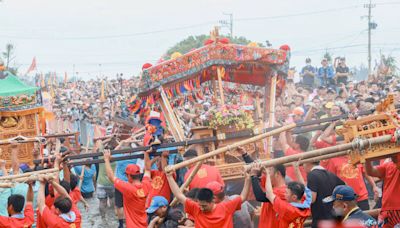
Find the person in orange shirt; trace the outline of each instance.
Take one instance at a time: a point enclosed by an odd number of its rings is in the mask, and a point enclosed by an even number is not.
[[[250,185],[250,179],[248,173],[245,174],[245,181],[243,189],[240,195],[234,199],[216,204],[214,201],[214,196],[212,190],[206,188],[202,188],[198,190],[197,197],[198,203],[192,200],[187,198],[180,190],[173,177],[172,172],[167,173],[167,179],[173,193],[180,203],[184,204],[186,213],[187,213],[193,217],[195,223],[195,227],[200,228],[208,228],[212,227],[225,228],[233,228],[233,215],[236,210],[240,210],[242,202],[246,200],[249,191]]]
[[[40,185],[37,198],[38,204],[38,208],[41,215],[41,219],[47,227],[58,228],[63,228],[67,227],[74,228],[81,227],[80,222],[77,215],[76,209],[73,208],[73,204],[72,200],[65,188],[56,182],[53,177],[42,178],[40,180]],[[54,202],[54,211],[45,205],[45,186],[46,182],[51,183],[58,195]]]
[[[400,187],[400,154],[397,154],[391,157],[391,161],[384,163],[378,166],[374,167],[371,160],[366,160],[365,166],[367,174],[371,176],[380,178],[383,182],[382,206],[378,220],[379,225],[383,225],[384,228],[395,227],[400,224],[400,198],[398,194]]]
[[[251,177],[253,192],[257,201],[262,202],[260,217],[259,222],[259,227],[268,228],[274,228],[279,227],[280,221],[279,219],[275,219],[277,216],[277,214],[273,207],[273,205],[266,196],[260,184],[260,183],[265,183],[266,179],[265,173],[263,174],[260,181],[259,176],[261,172],[261,165],[255,162],[251,170]],[[271,168],[270,177],[273,189],[275,196],[280,198],[281,200],[285,200],[286,186],[285,180],[286,170],[283,165],[277,165]]]
[[[304,186],[304,182],[302,178],[299,170],[296,166],[297,176],[300,180],[300,182],[289,182],[286,189],[285,196],[284,200],[274,194],[274,192],[271,181],[270,169],[266,169],[266,185],[265,183],[266,196],[273,206],[273,210],[277,213],[279,222],[279,228],[285,228],[289,227],[294,228],[300,228],[304,227],[304,221],[311,215],[311,211],[310,207],[312,198],[311,191]],[[306,192],[306,197],[303,203],[303,197]]]
[[[156,157],[157,160],[158,158],[157,164],[158,170],[151,170],[151,189],[149,194],[147,198],[146,207],[146,209],[149,208],[151,203],[154,196],[163,196],[169,203],[171,200],[171,193],[169,185],[165,174],[163,170],[168,165],[168,161],[169,151],[163,151],[161,157]]]
[[[224,186],[225,184],[219,171],[216,167],[207,165],[206,164],[202,164],[202,165],[195,176],[192,181],[189,185],[189,189],[198,188],[203,188],[209,183],[213,181],[217,181],[218,182],[222,185]],[[197,151],[193,149],[188,149],[183,156],[185,160],[189,160],[190,159],[198,156],[198,155]],[[192,165],[186,173],[184,177],[185,182],[189,176],[193,171],[194,167],[194,165]]]
[[[282,132],[279,137],[279,142],[286,157],[287,156],[302,153],[307,151],[310,143],[309,139],[302,135],[297,135],[295,139],[296,140],[293,140],[292,135],[290,131],[286,131],[288,132]],[[293,167],[288,167],[286,171],[286,175],[293,181],[300,181],[296,179],[296,175]],[[304,167],[300,167],[301,172],[304,180],[308,179],[306,173],[303,168]]]
[[[147,151],[144,153],[145,169],[144,174],[142,180],[142,175],[140,172],[140,167],[135,164],[130,164],[126,167],[125,172],[128,178],[128,182],[123,181],[115,177],[110,163],[111,154],[110,150],[104,150],[104,157],[106,173],[110,181],[114,183],[115,188],[121,192],[123,196],[123,205],[124,213],[126,220],[126,224],[127,228],[147,228],[147,217],[145,205],[146,204],[146,200],[151,188],[151,181],[150,174],[151,164],[149,154],[152,150]]]
[[[26,200],[26,206],[24,196],[18,194],[14,194],[8,197],[7,210],[10,217],[0,216],[0,228],[7,228],[11,227],[14,228],[23,228],[32,227],[34,222],[33,199],[33,192],[32,183],[30,183],[28,189]],[[25,208],[24,210],[24,204]]]

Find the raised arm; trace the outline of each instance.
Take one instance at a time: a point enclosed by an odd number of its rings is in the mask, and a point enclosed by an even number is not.
[[[37,201],[39,212],[42,214],[45,207],[46,207],[45,202],[45,184],[46,184],[45,180],[41,180],[40,183],[40,185],[37,197]]]
[[[271,184],[270,174],[268,169],[266,169],[266,181],[265,186],[266,194],[265,194],[268,199],[270,202],[274,202],[274,200],[276,196],[273,192],[272,183]]]
[[[0,168],[3,174],[3,176],[8,176],[8,172],[6,168],[6,161],[2,159],[0,159]],[[1,148],[0,150],[1,152]]]
[[[243,188],[241,193],[240,196],[242,198],[242,202],[246,201],[247,198],[249,193],[251,178],[250,174],[247,172],[245,172],[245,180]]]
[[[113,171],[110,163],[111,153],[109,149],[106,150],[105,149],[103,153],[104,157],[104,161],[106,174],[109,180],[113,183],[114,183],[115,179],[114,173]]]
[[[186,200],[186,196],[182,193],[174,179],[173,174],[173,172],[170,172],[166,174],[169,185],[172,192],[180,203],[184,204]]]
[[[151,177],[151,162],[149,153],[153,152],[152,151],[151,147],[150,150],[146,151],[145,150],[144,157],[144,167],[145,165],[144,172],[144,176]]]
[[[260,182],[258,177],[260,170],[260,165],[256,163],[254,163],[253,167],[252,167],[250,175],[251,175],[251,180],[253,192],[257,201],[262,202],[269,202],[268,198],[266,197],[265,193],[262,189],[260,185]]]
[[[321,135],[320,139],[326,142],[326,143],[333,144],[332,134],[334,131],[337,121],[332,122],[326,129],[325,129]]]
[[[284,152],[286,152],[286,150],[290,148],[290,147],[287,141],[286,132],[282,132],[281,134],[280,132],[279,138],[279,142]]]
[[[28,189],[26,197],[26,201],[29,203],[33,203],[34,194],[33,191],[33,186],[32,188],[33,182],[32,182],[28,184]]]
[[[53,187],[56,192],[61,196],[66,197],[71,199],[68,192],[64,189],[65,188],[61,186],[58,182],[53,179],[50,179],[49,182]]]
[[[299,182],[304,185],[306,186],[306,184],[302,175],[300,169],[299,161],[293,163],[293,167],[295,172],[296,177],[298,181]]]
[[[383,178],[383,175],[372,165],[372,161],[371,160],[367,160],[365,163],[366,174],[373,177],[377,177],[381,179]]]

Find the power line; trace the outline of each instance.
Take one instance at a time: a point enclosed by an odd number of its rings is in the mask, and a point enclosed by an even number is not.
[[[209,21],[201,23],[186,26],[164,29],[156,30],[144,32],[132,33],[113,35],[91,36],[73,37],[26,37],[5,35],[1,35],[0,38],[14,39],[29,40],[87,40],[104,39],[127,38],[138,36],[148,35],[160,33],[170,32],[182,30],[195,28],[205,26],[214,25],[218,23],[217,21]],[[357,8],[362,6],[361,4],[359,5],[354,5],[345,7],[325,9],[325,10],[312,11],[297,13],[282,15],[271,16],[261,17],[253,17],[232,19],[231,21],[243,22],[247,21],[262,20],[275,19],[295,17],[311,15],[334,12],[352,9]],[[400,2],[393,1],[391,2],[387,2],[377,3],[377,5],[385,5],[400,4]]]

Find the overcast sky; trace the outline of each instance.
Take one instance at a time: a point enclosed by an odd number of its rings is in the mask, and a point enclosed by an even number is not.
[[[39,72],[55,71],[62,76],[66,72],[71,75],[75,64],[75,70],[83,78],[94,77],[100,73],[115,77],[116,73],[123,73],[126,77],[139,73],[142,65],[147,62],[155,63],[165,51],[176,43],[190,35],[207,34],[219,20],[228,19],[223,13],[233,13],[233,36],[244,36],[251,40],[264,43],[268,39],[276,49],[282,44],[289,44],[292,49],[292,58],[291,65],[301,68],[306,57],[311,57],[314,64],[318,65],[326,49],[336,56],[345,56],[349,65],[367,64],[367,18],[360,18],[368,13],[363,6],[366,0],[256,0],[252,1],[236,0],[123,0],[3,0],[0,4],[0,51],[8,43],[13,43],[16,47],[16,65],[20,66],[20,71],[25,72],[35,55]],[[400,0],[375,0],[376,6],[373,10],[373,19],[379,25],[373,32],[373,59],[379,57],[380,50],[386,54],[392,54],[400,62]],[[221,33],[229,33],[223,27]]]

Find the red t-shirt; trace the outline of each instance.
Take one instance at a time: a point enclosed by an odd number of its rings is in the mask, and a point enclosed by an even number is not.
[[[273,204],[273,208],[274,210],[278,215],[279,224],[278,228],[303,228],[304,221],[311,215],[311,210],[310,208],[304,209],[300,209],[293,206],[286,201],[278,197],[275,197]]]
[[[167,178],[164,172],[162,171],[156,170],[152,170],[151,173],[151,187],[150,192],[147,198],[146,205],[146,209],[150,206],[152,198],[155,196],[161,196],[165,197],[170,203],[171,197],[171,192]],[[174,177],[175,179],[175,174]]]
[[[34,213],[32,203],[31,204],[30,202],[26,204],[24,211],[24,218],[15,218],[3,216],[0,216],[0,227],[7,228],[25,228],[32,227],[32,226],[34,222]]]
[[[81,192],[77,186],[74,190],[70,191],[69,195],[70,195],[71,198],[73,203],[76,204],[80,201],[81,196]]]
[[[330,159],[326,160],[321,164],[325,169],[339,177],[342,180],[348,185],[353,188],[355,192],[358,196],[357,201],[362,201],[368,199],[368,193],[363,177],[363,168],[361,164],[356,167],[349,163],[347,157],[337,157]]]
[[[295,170],[294,170],[293,166],[290,166],[286,167],[286,175],[289,176],[292,181],[298,181],[295,174]],[[298,150],[294,150],[294,149],[289,147],[285,152],[285,156],[288,156],[296,154],[303,153],[302,151]],[[298,167],[300,168],[301,175],[303,176],[304,181],[307,181],[307,175],[303,167],[302,166]]]
[[[382,211],[393,210],[400,210],[400,198],[398,193],[400,189],[400,171],[393,162],[389,162],[378,166],[377,169],[383,177],[383,181],[384,185],[383,187],[382,202]]]
[[[124,212],[126,220],[126,226],[130,228],[131,227],[139,228],[140,227],[147,228],[147,215],[145,211],[146,198],[149,194],[151,188],[150,177],[144,176],[140,184],[134,184],[123,181],[117,178],[115,179],[114,184],[115,188],[121,192],[123,196],[123,204]]]
[[[241,197],[237,197],[228,201],[224,201],[215,205],[215,208],[210,212],[206,213],[202,212],[199,205],[195,202],[189,199],[185,200],[185,211],[194,218],[195,226],[197,228],[233,228],[233,216],[235,211],[241,209],[242,200]]]
[[[189,185],[189,189],[198,188],[205,188],[207,184],[211,182],[216,181],[223,185],[224,186],[225,185],[223,180],[219,171],[216,167],[203,164],[194,177],[192,181]],[[184,180],[186,181],[188,177],[193,171],[194,167],[193,167],[189,169],[185,175]]]
[[[320,149],[330,147],[336,145],[337,141],[336,140],[336,135],[332,135],[331,137],[332,139],[332,143],[329,143],[322,140],[317,140],[319,141],[314,142],[313,146],[317,149]]]
[[[56,198],[50,195],[47,195],[45,198],[45,203],[47,207],[51,208],[53,206],[55,199]]]
[[[57,215],[53,212],[47,207],[45,207],[42,214],[42,218],[44,222],[48,227],[55,228],[67,228],[65,227],[72,228],[77,228],[81,227],[77,220],[77,218],[74,222],[70,222],[72,223],[66,221],[62,218]]]
[[[259,222],[259,227],[268,228],[274,228],[279,227],[280,222],[277,218],[277,213],[274,209],[272,204],[269,202],[267,203],[262,203],[261,212]],[[273,191],[276,196],[276,198],[281,198],[279,199],[285,200],[286,185],[283,186],[275,188],[273,188]]]

